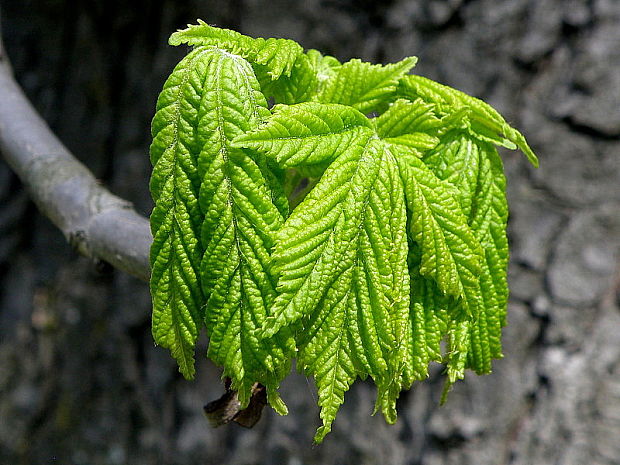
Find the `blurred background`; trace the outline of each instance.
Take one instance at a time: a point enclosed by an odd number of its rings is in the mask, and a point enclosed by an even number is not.
[[[292,413],[283,418],[266,409],[261,420],[251,431],[232,425],[212,430],[202,413],[202,405],[222,395],[218,369],[204,358],[206,340],[201,340],[195,382],[184,381],[166,350],[154,347],[150,333],[150,299],[146,285],[118,271],[97,268],[71,250],[58,230],[38,213],[15,177],[0,158],[0,464],[74,465],[313,464],[520,464],[620,464],[620,3],[616,0],[269,0],[134,0],[0,0],[2,35],[18,81],[61,141],[115,193],[131,201],[146,216],[152,207],[147,188],[149,129],[157,94],[169,72],[187,50],[166,45],[169,34],[197,18],[255,36],[291,38],[343,60],[355,57],[386,63],[412,54],[420,57],[416,72],[485,99],[525,134],[540,158],[540,169],[532,169],[520,153],[504,151],[511,214],[509,232],[511,244],[509,324],[504,333],[505,359],[494,362],[494,374],[458,383],[444,408],[438,406],[442,385],[439,371],[399,399],[399,422],[389,427],[380,415],[371,417],[375,393],[371,383],[357,382],[348,394],[331,434],[318,448],[310,441],[319,422],[313,383],[296,374],[285,381],[281,392]]]

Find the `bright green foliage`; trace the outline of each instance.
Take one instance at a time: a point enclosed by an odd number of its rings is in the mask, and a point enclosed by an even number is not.
[[[402,330],[408,317],[408,274],[406,266],[406,216],[402,184],[394,158],[384,144],[377,139],[365,144],[353,144],[330,165],[318,184],[292,214],[278,234],[273,258],[276,271],[280,277],[278,289],[280,293],[274,305],[274,318],[266,323],[265,334],[270,335],[300,319],[304,329],[298,336],[298,364],[305,373],[314,375],[317,382],[324,426],[317,433],[316,440],[320,441],[328,431],[346,391],[357,375],[362,376],[371,375],[381,390],[386,390],[400,370],[402,354],[398,349],[403,339]]]
[[[261,340],[256,337],[256,331],[261,328],[275,297],[275,286],[268,272],[270,258],[269,254],[276,233],[283,223],[282,215],[272,200],[273,193],[264,172],[269,170],[263,157],[253,152],[230,147],[232,139],[256,127],[268,112],[265,100],[249,63],[242,58],[214,48],[209,53],[213,55],[199,112],[197,132],[202,141],[198,161],[203,174],[199,200],[204,219],[202,226],[202,242],[204,249],[200,277],[206,301],[205,321],[210,337],[208,356],[225,367],[224,374],[232,378],[232,387],[238,391],[241,404],[246,406],[250,398],[252,386],[256,381],[266,385],[271,396],[277,396],[275,390],[280,379],[288,373],[289,363],[283,354],[283,346],[274,340]]]
[[[275,295],[275,285],[267,271],[275,233],[283,223],[282,213],[277,209],[277,190],[271,186],[277,182],[262,155],[231,147],[231,139],[257,126],[269,112],[250,64],[242,58],[218,49],[199,47],[183,61],[165,86],[153,125],[154,140],[151,151],[155,167],[151,185],[156,205],[152,218],[155,241],[152,249],[154,302],[153,330],[156,342],[172,349],[184,375],[193,377],[193,355],[200,319],[204,319],[210,338],[208,355],[216,362],[225,366],[225,375],[230,377],[243,405],[248,403],[253,383],[262,382],[278,406],[276,388],[279,381],[288,371],[290,362],[283,356],[283,345],[273,340],[260,340],[254,335],[268,314]],[[199,309],[204,306],[204,315]]]
[[[194,348],[200,325],[200,309],[204,300],[198,279],[200,263],[203,254],[200,245],[200,230],[203,219],[197,202],[202,178],[198,169],[198,156],[201,149],[193,129],[198,126],[198,110],[204,91],[202,84],[207,75],[209,58],[207,49],[199,49],[193,51],[180,62],[166,82],[157,103],[157,111],[152,124],[153,141],[150,150],[152,163],[154,167],[150,187],[155,204],[151,219],[151,227],[154,238],[150,259],[152,271],[150,284],[153,301],[153,335],[156,343],[170,349],[184,375],[191,379],[194,375]]]
[[[403,152],[399,158],[401,175],[405,182],[407,205],[410,212],[410,236],[419,247],[421,255],[420,274],[434,280],[443,293],[459,298],[463,297],[463,304],[468,314],[475,315],[479,307],[478,276],[481,271],[480,263],[483,255],[483,250],[473,234],[450,189],[445,186],[420,159]]]
[[[318,78],[316,73],[308,56],[301,54],[296,59],[292,66],[290,75],[282,75],[275,80],[265,72],[265,68],[259,65],[254,65],[262,90],[267,98],[272,98],[279,103],[292,104],[308,101],[317,92],[318,86]]]
[[[511,127],[500,114],[489,105],[482,101],[457,90],[433,81],[424,77],[411,75],[399,81],[399,88],[397,93],[411,100],[419,98],[427,102],[432,103],[438,114],[442,116],[449,115],[457,122],[461,121],[476,137],[501,146],[511,149],[518,147],[528,158],[532,165],[538,166],[537,158],[527,143],[523,135],[517,130]]]
[[[505,181],[501,159],[492,145],[475,139],[464,132],[452,131],[445,136],[442,144],[426,156],[425,160],[438,177],[447,181],[456,188],[456,194],[476,238],[483,248],[485,255],[481,263],[484,270],[480,280],[480,294],[484,302],[484,313],[478,320],[478,325],[471,328],[473,332],[488,331],[489,355],[482,360],[471,360],[469,366],[482,374],[490,372],[490,358],[501,358],[500,328],[504,325],[508,290],[506,279],[506,269],[508,260],[506,230],[508,211],[505,196]],[[478,336],[472,334],[473,340]]]
[[[172,350],[184,376],[194,376],[193,348],[203,322],[209,337],[208,357],[223,367],[244,406],[249,402],[254,382],[266,385],[270,404],[281,414],[287,411],[276,390],[296,356],[298,369],[316,380],[322,422],[314,441],[321,442],[330,429],[347,390],[356,379],[371,377],[377,386],[376,411],[381,410],[388,422],[396,421],[396,401],[400,391],[427,377],[430,361],[446,364],[446,391],[470,369],[478,373],[490,373],[492,359],[501,357],[501,329],[506,320],[508,247],[506,237],[507,209],[503,168],[495,145],[521,149],[535,166],[538,162],[522,135],[484,102],[422,77],[407,74],[416,62],[414,57],[384,67],[354,59],[343,64],[314,50],[305,51],[295,42],[282,39],[256,39],[201,23],[172,35],[171,44],[187,43],[197,47],[175,68],[159,98],[153,128],[151,191],[156,204],[151,218],[154,240],[152,251],[153,332],[156,342]],[[277,104],[268,110],[267,99]]]
[[[171,36],[169,41],[170,45],[179,45],[183,43],[194,46],[209,46],[219,48],[240,56],[253,64],[265,66],[268,74],[273,80],[277,79],[282,75],[290,75],[296,60],[303,52],[302,47],[294,41],[285,39],[273,39],[251,38],[230,30],[213,27],[200,20],[198,25],[188,25],[187,29],[178,31]]]
[[[249,147],[261,151],[277,161],[284,168],[289,168],[316,164],[334,160],[358,138],[368,139],[373,132],[371,122],[365,116],[349,106],[308,102],[295,105],[278,105],[272,109],[273,114],[267,123],[261,126],[259,130],[238,137],[235,142],[239,146]]]
[[[334,69],[333,74],[326,79],[319,93],[315,99],[322,103],[337,103],[351,106],[363,113],[368,113],[382,109],[389,100],[393,98],[400,78],[401,78],[413,68],[417,60],[415,57],[409,57],[399,62],[385,66],[372,64],[354,59]]]
[[[286,104],[294,104],[308,101],[320,93],[325,83],[341,65],[334,57],[324,56],[316,50],[311,49],[306,53],[298,56],[289,75],[284,75],[274,80],[264,74],[260,66],[255,66],[261,86],[265,96],[274,98],[275,102]]]

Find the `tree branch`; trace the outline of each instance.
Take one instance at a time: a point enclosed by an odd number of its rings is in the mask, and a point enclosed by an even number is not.
[[[84,255],[96,261],[100,260],[148,282],[150,274],[148,255],[152,237],[147,219],[135,212],[130,203],[114,195],[101,186],[89,170],[73,156],[52,132],[30,103],[13,77],[0,37],[0,151],[26,187],[37,206],[63,233],[71,245]]]

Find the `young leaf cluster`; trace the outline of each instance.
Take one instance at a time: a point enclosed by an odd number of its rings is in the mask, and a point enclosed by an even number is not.
[[[430,361],[446,365],[447,386],[464,377],[465,369],[489,374],[492,359],[501,357],[501,329],[506,319],[507,213],[503,167],[495,145],[521,149],[535,166],[538,161],[521,134],[484,102],[420,76],[409,74],[417,59],[411,57],[384,67],[354,59],[344,63],[286,39],[256,39],[201,23],[173,34],[169,43],[193,46],[164,84],[152,126],[151,160],[154,168],[150,186],[155,205],[151,218],[154,241],[151,251],[154,338],[158,344],[170,349],[187,379],[194,376],[194,348],[200,329],[205,326],[209,339],[208,357],[223,367],[243,406],[248,404],[255,382],[266,386],[269,402],[281,415],[287,411],[277,389],[296,357],[298,369],[316,380],[323,424],[314,437],[319,443],[329,431],[348,388],[358,378],[372,378],[377,387],[376,411],[381,411],[388,422],[395,422],[398,393],[427,376]]]

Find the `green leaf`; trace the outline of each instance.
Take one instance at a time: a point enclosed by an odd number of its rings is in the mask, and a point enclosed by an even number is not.
[[[410,57],[396,63],[387,65],[374,65],[357,59],[353,59],[339,67],[333,68],[333,71],[322,84],[321,90],[316,98],[320,103],[335,103],[352,106],[364,114],[381,110],[393,97],[399,80],[414,67],[418,58]]]
[[[507,275],[508,257],[508,242],[506,233],[508,209],[505,192],[505,179],[502,162],[495,148],[488,144],[479,144],[480,162],[479,187],[475,197],[471,223],[475,234],[485,251],[485,260],[482,265],[488,269],[481,276],[481,294],[485,302],[485,313],[489,335],[490,357],[497,358],[502,358],[501,339],[501,329],[506,323],[506,318],[508,294]],[[479,372],[489,372],[491,368],[472,365]]]
[[[326,81],[335,74],[336,70],[343,65],[334,57],[329,55],[323,55],[320,51],[313,49],[309,49],[306,54],[313,68],[318,76],[320,82]]]
[[[273,39],[253,38],[241,34],[235,31],[210,26],[203,21],[198,20],[199,25],[188,25],[187,29],[178,31],[172,34],[169,40],[170,45],[179,45],[183,43],[195,46],[207,46],[216,47],[241,56],[251,63],[265,66],[267,74],[273,79],[277,79],[282,75],[290,75],[297,59],[303,52],[303,48],[294,41],[286,39]]]
[[[433,106],[418,99],[414,102],[400,99],[389,106],[388,110],[374,120],[379,136],[388,143],[397,146],[396,151],[408,151],[415,156],[420,157],[427,151],[435,147],[439,142],[438,133],[444,126],[442,122],[435,114]]]
[[[455,306],[455,300],[441,292],[434,281],[421,275],[419,271],[421,256],[419,248],[415,243],[409,243],[409,267],[411,287],[410,308],[410,317],[406,327],[406,343],[405,361],[401,389],[409,389],[415,380],[424,380],[428,375],[428,365],[430,361],[444,362],[441,349],[441,342],[447,334],[452,310]]]
[[[359,348],[355,352],[363,373],[372,376],[378,388],[376,410],[381,409],[387,421],[393,424],[396,420],[396,402],[401,390],[399,379],[405,362],[406,326],[409,316],[409,272],[407,266],[408,249],[406,228],[407,224],[407,215],[403,185],[394,155],[385,143],[376,142],[376,147],[381,156],[378,174],[363,211],[363,222],[358,236],[357,255],[354,264],[354,278],[353,289],[357,298],[355,323],[357,327],[351,338],[357,347],[365,347],[365,359],[360,354]],[[386,371],[374,365],[373,358],[386,360]],[[367,348],[377,343],[382,351],[375,353]],[[378,336],[372,336],[375,330]]]
[[[346,391],[357,375],[371,375],[379,387],[379,396],[387,418],[392,418],[395,399],[401,389],[394,391],[391,386],[398,381],[403,363],[404,327],[408,317],[409,297],[407,267],[406,214],[403,191],[395,160],[385,145],[376,139],[364,145],[355,145],[355,141],[330,165],[317,185],[292,214],[278,233],[274,255],[274,268],[279,274],[278,286],[279,294],[274,305],[274,315],[266,321],[265,336],[274,335],[284,327],[302,319],[304,330],[297,333],[298,365],[304,372],[315,376],[319,392],[319,403],[324,424],[314,439],[319,443],[328,431]]]
[[[208,75],[212,54],[204,48],[198,48],[185,57],[176,67],[166,82],[157,102],[157,110],[152,123],[153,141],[150,148],[151,160],[154,167],[149,188],[156,204],[151,216],[151,227],[154,238],[150,254],[150,261],[152,270],[150,284],[153,303],[152,332],[155,342],[171,351],[185,377],[190,378],[194,376],[194,347],[199,331],[201,316],[200,308],[203,297],[198,281],[199,266],[203,251],[200,245],[200,229],[202,221],[198,203],[198,196],[201,180],[198,163],[201,144],[196,136],[195,129],[199,123],[199,111],[204,92],[202,84]]]
[[[441,144],[423,159],[438,177],[448,182],[453,186],[473,233],[484,249],[484,258],[480,275],[480,295],[483,302],[481,314],[470,327],[471,333],[470,341],[473,345],[468,366],[480,373],[488,373],[491,369],[491,358],[501,357],[501,329],[505,319],[508,291],[506,279],[506,270],[508,257],[506,236],[505,232],[508,213],[505,195],[505,181],[501,160],[494,147],[478,140],[465,132],[452,131],[444,137]]]
[[[205,252],[201,265],[202,288],[206,298],[205,320],[210,339],[208,356],[216,363],[224,366],[224,376],[229,376],[243,407],[249,403],[254,382],[260,382],[267,387],[272,405],[281,405],[276,391],[278,384],[291,367],[286,354],[285,340],[260,340],[256,334],[268,316],[275,296],[275,285],[269,273],[270,252],[277,231],[283,223],[282,213],[274,203],[276,195],[269,183],[275,181],[275,175],[265,175],[270,171],[263,155],[231,147],[231,142],[235,137],[258,126],[263,117],[269,114],[265,100],[249,63],[242,58],[217,49],[210,49],[209,53],[213,56],[205,83],[206,91],[200,103],[198,134],[203,142],[199,157],[199,164],[204,173],[200,190],[200,206],[204,216],[201,235]]]
[[[466,117],[469,121],[469,126],[473,135],[483,140],[510,148],[515,148],[515,144],[524,153],[533,166],[538,167],[538,159],[529,146],[523,135],[518,131],[510,126],[498,112],[485,102],[450,87],[438,83],[422,76],[413,75],[402,78],[399,84],[397,94],[411,100],[421,99],[427,102],[435,104],[438,112],[444,117],[458,113],[459,117]]]
[[[479,152],[476,140],[461,130],[453,130],[444,135],[441,139],[441,143],[425,154],[423,160],[436,176],[454,188],[454,193],[469,224],[471,224],[473,203],[478,190],[479,172]]]
[[[291,105],[308,101],[315,97],[321,90],[328,79],[334,75],[336,69],[342,65],[333,56],[324,56],[316,50],[312,49],[306,53],[298,56],[292,69],[290,75],[283,75],[274,80],[265,71],[261,65],[255,66],[263,93],[268,97],[273,97],[276,103]]]
[[[357,138],[357,144],[364,144],[373,133],[371,122],[362,114],[353,108],[342,105],[308,102],[290,106],[280,105],[274,107],[272,116],[261,126],[257,129],[237,137],[234,142],[235,146],[252,148],[260,151],[270,158],[277,160],[278,164],[284,168],[315,165],[333,160],[350,147]]]
[[[475,238],[450,188],[433,174],[421,160],[406,153],[400,153],[398,159],[401,175],[404,183],[408,209],[410,213],[410,230],[411,238],[421,248],[421,258],[420,273],[435,280],[441,291],[453,296],[463,298],[463,303],[469,315],[476,315],[480,305],[478,294],[478,276],[483,253],[479,243]]]
[[[357,378],[371,377],[377,386],[376,411],[381,410],[389,424],[396,420],[396,402],[401,390],[428,376],[429,362],[445,363],[447,376],[442,402],[453,384],[470,368],[478,373],[490,373],[492,359],[501,357],[501,330],[506,321],[508,245],[506,235],[507,210],[503,167],[495,145],[521,149],[536,166],[537,160],[523,137],[486,103],[420,76],[406,76],[417,60],[413,57],[383,67],[355,59],[343,64],[312,49],[305,54],[300,45],[290,40],[253,38],[200,23],[171,35],[170,44],[186,43],[196,47],[175,69],[161,92],[152,126],[151,159],[154,167],[150,187],[156,205],[150,218],[154,239],[151,253],[154,339],[172,352],[186,378],[194,376],[194,346],[203,321],[210,337],[208,356],[225,370],[243,408],[248,405],[256,382],[266,385],[269,403],[281,414],[287,413],[277,389],[297,355],[297,368],[316,379],[323,424],[314,437],[320,443],[331,428],[346,392]],[[269,112],[266,97],[279,104]]]
[[[386,111],[375,120],[378,134],[382,138],[393,138],[405,135],[414,134],[423,134],[429,137],[437,136],[439,130],[443,128],[443,123],[436,115],[432,104],[426,103],[421,99],[417,99],[412,102],[403,99],[399,99],[392,103]]]
[[[274,80],[268,73],[268,68],[257,64],[255,68],[262,90],[266,97],[272,97],[276,103],[285,104],[294,104],[304,102],[310,100],[312,96],[316,94],[319,83],[317,73],[307,55],[301,54],[297,58],[291,70],[290,75],[282,75]]]
[[[488,341],[484,320],[472,330],[472,321],[478,322],[483,319],[479,316],[485,311],[481,297],[481,288],[479,276],[483,269],[484,252],[467,222],[454,195],[454,189],[440,179],[418,158],[401,153],[399,163],[405,187],[408,208],[410,212],[410,233],[412,239],[420,249],[420,257],[419,273],[426,278],[432,278],[441,291],[458,299],[456,309],[452,311],[447,327],[449,357],[447,361],[448,385],[464,377],[464,372],[468,359],[485,368],[490,359]],[[422,317],[415,315],[421,311],[413,300],[413,324]],[[403,383],[409,382],[415,376],[404,374]]]
[[[405,134],[399,136],[382,139],[387,143],[394,146],[396,151],[407,151],[417,157],[422,157],[424,153],[434,148],[440,140],[438,138],[424,133],[418,132],[419,133]]]

